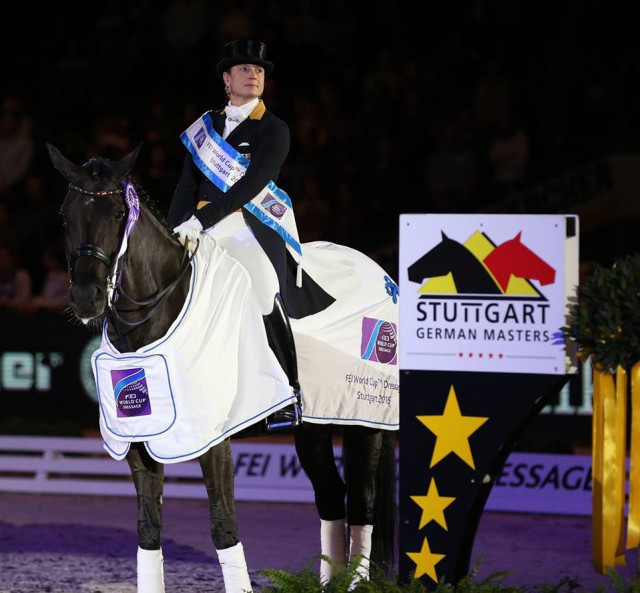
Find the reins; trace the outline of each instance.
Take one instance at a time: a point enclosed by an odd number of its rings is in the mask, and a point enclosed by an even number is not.
[[[134,322],[125,320],[115,306],[111,306],[112,316],[121,323],[130,327],[135,327],[143,324],[153,317],[158,310],[160,306],[170,295],[189,267],[199,247],[199,240],[194,250],[189,257],[188,243],[185,242],[181,267],[175,280],[155,295],[145,300],[139,301],[126,294],[121,285],[117,285],[117,294],[125,298],[133,304],[141,307],[154,306],[145,317],[140,320]],[[135,311],[125,311],[128,313]]]
[[[69,263],[69,272],[73,283],[75,264],[76,260],[82,256],[92,257],[106,265],[110,269],[107,284],[107,304],[113,318],[124,325],[131,327],[137,327],[149,321],[159,309],[160,305],[170,296],[188,269],[199,248],[199,240],[191,255],[188,248],[188,242],[185,242],[180,269],[175,280],[151,297],[139,301],[128,295],[121,286],[122,276],[122,269],[118,270],[118,265],[128,246],[128,239],[139,217],[140,209],[138,196],[132,183],[125,180],[123,189],[92,191],[70,184],[70,188],[81,193],[93,196],[124,195],[124,200],[128,208],[128,215],[122,241],[115,257],[109,257],[100,247],[90,244],[82,244],[73,251]],[[136,321],[129,321],[123,318],[115,305],[119,297],[123,297],[131,303],[142,308],[153,307],[142,319]],[[130,314],[136,311],[125,311]]]

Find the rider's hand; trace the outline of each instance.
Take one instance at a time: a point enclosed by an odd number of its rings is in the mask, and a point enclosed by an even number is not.
[[[173,232],[178,235],[178,238],[184,246],[185,239],[193,243],[197,243],[199,235],[203,230],[203,227],[200,221],[193,215],[189,219],[174,228]]]

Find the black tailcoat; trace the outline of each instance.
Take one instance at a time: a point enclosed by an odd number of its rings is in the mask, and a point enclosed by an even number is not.
[[[290,133],[286,123],[267,110],[261,100],[255,110],[229,134],[225,141],[250,160],[245,175],[225,192],[221,191],[201,172],[193,161],[190,152],[186,154],[181,175],[172,200],[167,218],[168,225],[175,227],[195,214],[205,230],[252,200],[270,180],[276,181],[290,148]],[[288,251],[282,238],[245,209],[241,209],[244,219],[274,266],[280,285],[280,292],[289,316],[299,318],[322,310],[334,302],[333,297],[328,294],[303,271],[302,288],[296,287],[295,282],[297,265]],[[222,136],[225,123],[225,115],[223,110],[210,113],[214,129]]]

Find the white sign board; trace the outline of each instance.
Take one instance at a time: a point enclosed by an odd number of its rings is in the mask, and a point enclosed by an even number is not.
[[[399,274],[400,296],[400,367],[406,370],[422,370],[551,374],[563,375],[576,370],[576,362],[561,331],[566,322],[568,308],[576,294],[578,282],[578,218],[570,215],[461,215],[405,214],[400,216]]]

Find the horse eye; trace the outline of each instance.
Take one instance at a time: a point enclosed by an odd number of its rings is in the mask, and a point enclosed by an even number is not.
[[[125,216],[126,212],[123,208],[123,210],[118,211],[115,216],[115,220],[117,221],[121,221]]]

